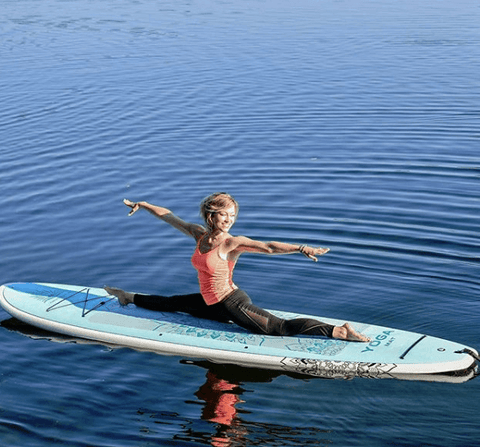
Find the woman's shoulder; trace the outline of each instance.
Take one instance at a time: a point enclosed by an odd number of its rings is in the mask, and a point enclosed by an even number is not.
[[[253,242],[255,242],[253,240],[245,236],[241,235],[236,235],[238,236],[231,236],[227,238],[224,242],[227,247],[233,249],[243,245],[249,245]]]
[[[192,224],[191,227],[191,233],[197,243],[203,238],[207,231],[202,225],[196,224]]]
[[[229,234],[225,239],[225,244],[231,245],[237,243],[243,239],[244,237],[245,236],[231,235]]]

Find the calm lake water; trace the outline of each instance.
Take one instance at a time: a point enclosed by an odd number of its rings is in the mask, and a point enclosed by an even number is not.
[[[185,219],[198,221],[198,203],[213,191],[229,191],[240,203],[240,218],[232,232],[264,240],[275,240],[331,247],[331,252],[316,264],[299,255],[276,257],[253,255],[241,257],[234,280],[261,306],[412,330],[479,348],[480,277],[480,6],[477,1],[309,0],[181,1],[165,0],[3,0],[0,12],[0,185],[2,196],[0,244],[0,282],[39,281],[95,286],[112,285],[141,292],[180,293],[197,291],[197,281],[189,260],[194,243],[144,212],[129,218],[121,199],[146,200],[168,207]],[[97,447],[184,446],[474,446],[480,439],[479,379],[459,384],[357,379],[349,381],[295,378],[122,349],[111,350],[95,344],[57,343],[34,332],[35,338],[23,336],[26,329],[15,329],[8,314],[0,310],[0,444],[7,446],[93,446]]]

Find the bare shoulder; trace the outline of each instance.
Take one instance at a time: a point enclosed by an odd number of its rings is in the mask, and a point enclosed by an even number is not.
[[[198,224],[190,224],[190,232],[191,234],[194,238],[197,241],[204,236],[207,231],[202,225]]]
[[[245,236],[232,236],[225,240],[225,246],[231,249],[234,249],[242,245],[249,244],[253,240]]]

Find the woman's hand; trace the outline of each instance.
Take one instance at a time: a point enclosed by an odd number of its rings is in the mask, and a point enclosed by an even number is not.
[[[132,202],[127,199],[124,199],[123,201],[125,205],[132,209],[131,210],[128,215],[128,216],[132,216],[134,213],[140,209],[140,203],[138,203]]]
[[[302,245],[299,250],[302,254],[316,262],[319,260],[316,256],[320,256],[325,254],[331,250],[328,248],[324,248],[320,247],[316,248],[307,246],[306,245]]]

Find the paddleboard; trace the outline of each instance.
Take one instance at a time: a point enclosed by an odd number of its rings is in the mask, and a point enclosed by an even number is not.
[[[456,374],[474,368],[477,351],[461,344],[422,334],[374,325],[351,322],[355,329],[370,337],[370,343],[362,343],[319,337],[298,336],[284,337],[253,334],[232,323],[222,323],[193,317],[187,314],[156,312],[130,305],[122,307],[116,298],[100,288],[44,283],[13,283],[0,286],[0,305],[11,315],[19,320],[42,329],[70,336],[102,343],[165,354],[208,360],[216,363],[233,364],[245,367],[267,369],[327,378],[352,377],[385,378],[422,378],[437,374]],[[284,318],[312,317],[307,315],[271,310],[275,315]],[[345,321],[322,317],[313,317],[330,324],[341,325]]]

